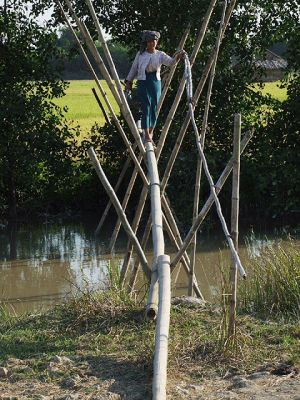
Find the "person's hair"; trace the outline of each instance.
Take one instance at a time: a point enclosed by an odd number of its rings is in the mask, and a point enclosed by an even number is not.
[[[146,51],[147,43],[148,42],[141,42],[139,51],[140,53],[141,54]]]

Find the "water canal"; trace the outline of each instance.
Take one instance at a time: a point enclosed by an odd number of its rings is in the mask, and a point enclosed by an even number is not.
[[[108,264],[117,267],[121,265],[126,246],[126,238],[122,236],[118,242],[118,250],[113,256],[105,252],[110,238],[110,232],[104,233],[98,238],[94,237],[93,225],[70,222],[71,223],[54,223],[20,227],[17,234],[15,258],[10,260],[10,240],[4,230],[0,232],[0,302],[11,312],[20,313],[27,311],[42,310],[69,297],[87,289],[92,290],[105,289],[107,282]],[[230,266],[230,255],[220,231],[217,236],[212,234],[200,237],[196,261],[196,273],[201,290],[205,298],[211,301],[217,300],[220,295],[220,263],[226,266]],[[261,249],[281,239],[273,235],[257,234],[246,232],[240,240],[240,256],[242,261],[251,266],[251,258],[258,256]],[[180,295],[187,294],[187,277],[182,268],[179,273],[173,273],[173,295]],[[141,288],[144,282],[140,279],[137,286],[137,291]],[[147,257],[151,260],[151,247],[146,252]],[[168,253],[172,255],[175,250],[168,246]],[[176,285],[174,281],[177,274]]]

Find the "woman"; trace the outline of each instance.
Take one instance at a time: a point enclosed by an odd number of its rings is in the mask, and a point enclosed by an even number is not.
[[[141,35],[141,47],[136,56],[126,80],[126,90],[131,90],[133,81],[137,76],[138,84],[138,95],[142,108],[142,115],[141,126],[145,133],[145,141],[152,141],[153,135],[153,130],[155,126],[157,117],[157,108],[161,93],[161,85],[160,70],[162,65],[170,66],[183,56],[183,51],[180,52],[173,58],[169,56],[165,53],[156,49],[158,41],[160,37],[160,33],[155,31],[143,31]]]

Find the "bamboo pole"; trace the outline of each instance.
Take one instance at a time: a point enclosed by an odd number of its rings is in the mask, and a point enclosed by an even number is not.
[[[160,139],[157,148],[156,153],[160,154],[164,145],[170,126],[173,120],[185,87],[185,78],[183,77],[177,90],[176,96],[170,109],[163,127],[160,135]],[[191,65],[193,66],[205,35],[209,21],[216,3],[216,0],[211,0],[210,4],[204,17],[201,28],[197,37],[196,42],[190,60]]]
[[[100,55],[97,50],[92,38],[91,37],[89,32],[85,25],[78,17],[70,1],[68,0],[64,0],[68,8],[70,13],[74,19],[80,31],[98,66],[104,78],[107,82],[110,89],[119,106],[121,105],[121,100],[117,90],[116,89],[111,78],[107,69]]]
[[[101,110],[105,119],[106,123],[108,123],[110,124],[111,122],[107,113],[97,93],[95,89],[96,88],[92,88],[92,91],[95,98],[99,107]]]
[[[100,70],[108,84],[111,89],[115,88],[107,70],[96,48],[94,43],[91,38],[88,31],[83,23],[79,19],[76,14],[69,0],[65,0],[70,12],[73,16],[76,22],[78,27],[84,38],[86,43],[88,46],[97,63]],[[113,109],[109,102],[107,102],[110,112],[121,136],[124,142],[135,165],[138,169],[141,176],[145,184],[148,185],[148,181],[132,148],[131,144],[128,139]],[[142,144],[143,150],[142,154],[146,153]],[[117,102],[121,101],[115,97]],[[139,137],[141,142],[140,135]]]
[[[136,234],[140,221],[144,208],[148,192],[148,188],[144,186],[142,190],[138,204],[132,224],[132,229]],[[126,278],[130,260],[133,249],[132,245],[128,240],[127,247],[126,256],[123,261],[123,264],[121,270],[121,283],[123,283]]]
[[[137,168],[134,168],[134,171],[132,175],[123,199],[122,203],[122,207],[125,212],[126,208],[135,182],[138,174],[138,172]],[[109,244],[108,251],[111,252],[113,251],[121,226],[121,222],[120,218],[118,218]],[[142,157],[141,155],[137,158],[140,163],[142,161]]]
[[[158,257],[159,294],[158,313],[156,328],[155,343],[155,347],[153,371],[152,396],[153,400],[166,400],[167,369],[168,349],[169,327],[170,319],[171,297],[170,261],[170,257],[166,255],[162,255]]]
[[[196,254],[197,236],[197,231],[196,231],[191,243],[190,260],[190,268],[188,288],[188,296],[193,296],[193,281],[195,273]],[[201,160],[197,159],[197,165],[195,183],[194,194],[193,213],[193,217],[192,221],[194,222],[198,214],[199,210],[200,187],[201,177]]]
[[[104,91],[95,71],[92,66],[86,53],[77,35],[69,21],[60,1],[59,0],[55,0],[59,7],[61,11],[62,15],[66,22],[68,26],[68,27],[73,35],[86,64],[91,73],[100,92],[105,102],[109,109],[112,108],[110,105],[106,92]],[[110,121],[108,115],[107,117],[110,123]]]
[[[98,33],[98,37],[103,49],[110,68],[111,73],[116,85],[118,95],[120,99],[120,108],[125,119],[135,139],[140,151],[142,155],[145,155],[145,149],[142,142],[141,137],[135,122],[127,101],[123,90],[120,81],[119,77],[112,58],[101,28],[98,18],[96,14],[91,0],[86,0],[86,4],[88,5],[90,12]],[[104,78],[106,79],[109,77],[110,81],[111,80],[110,76]]]
[[[94,149],[92,147],[88,150],[88,154],[93,165],[99,178],[103,185],[115,208],[117,213],[121,220],[124,228],[134,247],[140,260],[143,270],[147,278],[150,279],[150,269],[148,265],[147,260],[138,240],[130,225],[118,199],[114,191],[105,175],[105,174],[99,162],[95,153]]]
[[[117,181],[116,185],[114,187],[114,192],[117,192],[128,169],[131,161],[131,157],[129,156],[128,156],[121,172]],[[98,235],[104,223],[112,204],[110,200],[109,200],[105,209],[102,215],[97,227],[95,231],[95,235]]]
[[[140,264],[138,259],[136,259],[134,263],[134,266],[130,277],[129,284],[129,293],[132,293],[136,282],[136,279],[139,267]],[[151,228],[151,218],[149,218],[148,221],[146,228],[142,237],[141,244],[142,247],[144,251],[145,251],[150,232]],[[132,251],[131,253],[130,249],[125,256],[128,257],[128,265],[130,260]],[[125,273],[127,272],[126,270]]]
[[[166,79],[164,83],[163,88],[159,102],[157,108],[157,116],[159,115],[160,111],[171,82],[178,64],[177,60],[170,68],[170,70]],[[189,25],[183,34],[183,35],[178,46],[177,51],[182,50],[183,50],[184,46],[190,31],[190,25]]]
[[[156,317],[158,300],[158,278],[157,269],[158,257],[163,255],[165,250],[162,215],[162,211],[159,176],[157,166],[157,162],[154,151],[153,144],[150,142],[146,142],[146,148],[147,162],[149,174],[150,186],[151,209],[152,227],[153,255],[153,264],[151,280],[148,299],[146,307],[146,315],[150,318],[154,319]]]
[[[180,249],[171,262],[171,268],[172,270],[181,259],[185,251],[189,245],[195,233],[199,228],[206,216],[211,207],[214,202],[214,198],[211,193],[201,210],[196,219],[185,238],[182,245]],[[231,172],[233,167],[233,158],[232,156],[227,164],[215,185],[216,194],[218,195]],[[252,130],[246,133],[243,138],[241,142],[241,155],[249,142],[253,134]]]
[[[231,233],[232,239],[234,243],[235,248],[238,252],[239,216],[239,198],[240,176],[240,151],[241,129],[241,114],[235,114],[234,119],[234,127],[233,150],[233,156],[232,187],[232,197],[231,220]],[[233,258],[230,271],[230,306],[228,330],[228,338],[229,338],[235,335],[236,308],[237,294],[237,264]]]
[[[202,122],[200,138],[201,147],[204,151],[206,133],[208,122],[208,117],[213,84],[214,80],[217,61],[221,40],[226,8],[226,1],[224,1],[222,15],[216,42],[216,55],[213,61],[210,73],[210,77],[206,96],[204,113]],[[193,213],[193,223],[198,215],[199,203],[200,191],[200,187],[202,167],[202,159],[198,157],[197,164],[197,168],[196,175],[194,196]],[[188,288],[188,295],[191,296],[193,295],[193,276],[195,272],[196,246],[197,248],[197,231],[196,231],[191,244],[191,253],[190,257],[191,261],[190,268],[190,274]]]

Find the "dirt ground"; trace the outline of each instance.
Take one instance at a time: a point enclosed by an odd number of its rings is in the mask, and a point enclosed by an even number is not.
[[[151,372],[148,367],[138,363],[132,363],[127,360],[122,360],[113,356],[83,358],[79,356],[71,359],[63,356],[55,356],[52,360],[43,366],[45,374],[43,379],[36,379],[32,373],[32,360],[9,359],[5,367],[0,367],[0,400],[21,400],[25,399],[46,400],[74,400],[78,399],[101,400],[114,400],[123,399],[134,400],[151,399]],[[186,371],[170,371],[168,378],[168,399],[231,400],[300,400],[300,375],[297,367],[284,364],[276,365],[262,366],[250,374],[245,374],[241,371],[233,375],[228,373],[223,377],[212,374],[205,376],[201,373],[197,376],[197,365],[189,375]]]

